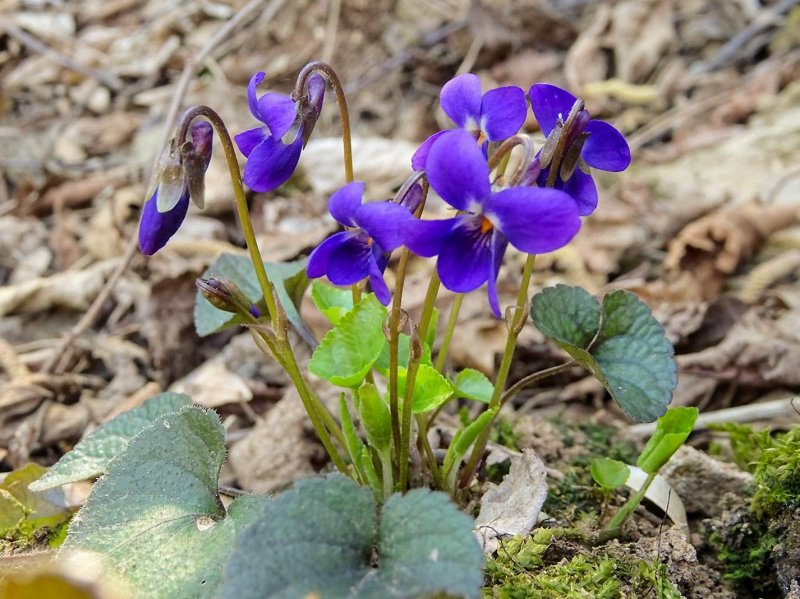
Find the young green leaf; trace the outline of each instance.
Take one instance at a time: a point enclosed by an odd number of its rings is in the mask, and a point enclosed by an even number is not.
[[[656,423],[656,429],[637,460],[637,466],[649,474],[656,474],[686,440],[693,429],[699,412],[696,407],[676,407],[668,410]]]
[[[358,389],[358,413],[365,430],[370,445],[380,452],[388,450],[391,443],[391,417],[389,407],[380,395],[374,385],[369,383],[365,383]]]
[[[269,504],[258,521],[241,535],[227,565],[222,599],[269,599],[306,597],[316,593],[324,597],[371,599],[406,599],[444,595],[469,599],[479,597],[482,580],[481,569],[483,558],[477,542],[472,533],[472,520],[460,511],[444,494],[418,488],[404,495],[395,494],[379,509],[370,491],[339,475],[302,481]]]
[[[401,332],[398,338],[398,365],[402,368],[407,368],[409,359],[410,347],[410,336]],[[389,377],[390,358],[388,342],[384,347],[378,359],[375,364],[375,368],[385,376]],[[420,363],[432,366],[431,349],[430,344],[424,344]]]
[[[357,469],[362,452],[365,447],[358,434],[354,425],[347,401],[344,393],[341,393],[339,403],[340,415],[340,419],[347,449],[353,464]],[[367,482],[365,474],[358,472],[362,478],[363,482]]]
[[[131,440],[126,449],[109,464],[107,474],[96,483],[86,504],[73,521],[63,547],[67,550],[84,550],[101,554],[109,566],[128,581],[138,597],[181,599],[217,596],[224,565],[239,533],[258,517],[269,500],[266,496],[246,496],[234,500],[226,511],[218,495],[218,476],[226,452],[224,431],[216,415],[197,407],[186,407],[180,412],[161,417]]]
[[[605,296],[601,307],[596,300],[582,288],[558,285],[542,291],[532,299],[531,317],[538,329],[555,341],[579,363],[597,377],[630,418],[637,422],[651,422],[664,413],[677,383],[677,369],[674,359],[674,351],[661,326],[646,305],[629,292],[615,291]]]
[[[472,422],[463,429],[456,432],[444,459],[443,468],[443,473],[446,478],[452,478],[457,471],[458,465],[462,459],[483,429],[491,424],[499,410],[499,406],[485,411],[481,414]]]
[[[311,284],[311,297],[315,305],[334,327],[337,325],[343,316],[353,308],[353,304],[352,293],[350,289],[342,289],[324,283],[318,280],[314,280]]]
[[[412,398],[412,412],[416,414],[428,412],[437,408],[449,399],[453,394],[453,389],[450,383],[432,366],[425,364],[420,364],[417,371]],[[406,382],[406,371],[401,366],[398,378],[399,394],[404,397]]]
[[[124,450],[133,437],[152,424],[154,420],[178,411],[191,404],[191,399],[188,395],[172,393],[163,393],[146,401],[140,406],[119,415],[101,426],[78,443],[72,450],[68,452],[41,478],[32,484],[30,488],[34,491],[41,491],[68,483],[95,477],[104,474],[110,461]]]
[[[60,489],[40,493],[31,491],[29,485],[40,478],[47,471],[43,466],[31,463],[7,474],[0,484],[0,538],[17,538],[24,537],[30,539],[36,534],[45,529],[52,529],[69,518],[70,514],[65,497]]]
[[[388,312],[372,293],[365,296],[357,306],[343,317],[337,326],[329,331],[314,352],[308,367],[312,373],[341,387],[354,387],[359,386],[378,358],[386,342],[381,325]]]
[[[605,457],[596,459],[592,462],[591,469],[591,474],[596,483],[605,489],[612,490],[624,485],[628,478],[630,473],[628,465],[622,462],[609,458]]]
[[[494,385],[484,374],[477,370],[471,368],[467,368],[458,373],[453,387],[457,396],[489,404],[494,389]]]
[[[304,336],[313,340],[313,336],[302,321],[298,309],[303,295],[310,281],[305,274],[305,259],[292,262],[275,264],[265,263],[265,268],[276,290],[277,296],[286,313],[288,321]],[[203,273],[203,279],[217,275],[232,281],[262,313],[266,313],[266,307],[252,262],[249,257],[231,254],[223,254]],[[199,292],[196,297],[194,318],[197,335],[206,336],[244,322],[242,318],[214,307]]]

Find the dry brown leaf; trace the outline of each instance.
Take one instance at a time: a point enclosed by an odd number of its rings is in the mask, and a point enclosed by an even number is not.
[[[727,205],[686,226],[670,244],[664,263],[668,278],[672,280],[688,277],[694,284],[698,299],[710,300],[717,297],[726,278],[731,274],[745,261],[752,257],[771,234],[794,224],[797,220],[800,209],[797,205],[777,204],[766,204],[753,201],[740,205]]]
[[[608,4],[602,3],[597,5],[597,9],[592,18],[590,25],[582,31],[577,39],[568,51],[564,60],[564,73],[569,86],[575,90],[583,90],[585,84],[592,82],[605,80],[608,73],[608,63],[603,51],[606,44],[607,30],[611,21],[611,8]]]
[[[502,537],[528,534],[536,523],[548,492],[546,467],[533,449],[524,449],[522,454],[511,457],[511,465],[509,474],[505,476],[500,485],[490,485],[482,497],[480,512],[475,522],[475,533],[485,553],[491,554],[496,551]]]
[[[117,258],[97,263],[83,270],[77,271],[66,271],[47,277],[35,279],[18,284],[0,288],[0,317],[16,312],[21,313],[34,313],[56,308],[67,308],[77,310],[85,310],[100,290],[106,278],[117,264]]]
[[[611,35],[613,42],[617,74],[620,79],[633,83],[643,81],[653,70],[658,62],[675,42],[676,34],[674,27],[674,2],[670,0],[624,0],[615,4],[613,10]]]

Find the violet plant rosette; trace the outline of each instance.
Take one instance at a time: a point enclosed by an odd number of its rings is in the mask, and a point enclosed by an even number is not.
[[[476,75],[469,73],[454,77],[444,85],[440,94],[440,104],[446,115],[460,128],[469,132],[482,140],[482,147],[486,148],[487,142],[499,142],[517,133],[526,120],[527,106],[524,91],[516,86],[506,86],[493,89],[481,95],[481,81]],[[434,133],[420,146],[412,157],[412,169],[423,171],[430,148],[447,130]]]
[[[257,88],[266,75],[261,71],[251,77],[248,87],[248,102],[250,113],[264,124],[236,135],[234,139],[239,149],[247,159],[243,174],[243,180],[253,191],[264,192],[276,189],[290,178],[297,166],[301,152],[308,140],[321,112],[326,84],[323,76],[315,74],[308,79],[306,96],[297,101],[284,94],[269,92],[257,97]]]
[[[139,247],[143,254],[152,255],[164,247],[170,238],[177,232],[187,215],[190,199],[190,183],[188,179],[190,175],[201,177],[209,165],[212,153],[213,129],[207,121],[196,121],[190,127],[191,147],[189,151],[202,165],[202,173],[189,173],[174,152],[170,153],[167,164],[160,175],[161,180],[150,199],[143,206],[139,229]],[[166,211],[159,211],[159,191],[173,197],[178,196],[177,202],[167,199]],[[166,186],[172,188],[165,192]],[[176,188],[180,190],[173,195]]]
[[[580,101],[567,91],[550,84],[534,84],[529,91],[532,110],[544,135],[549,137],[555,129],[564,127],[569,115],[574,108],[580,108],[576,118],[572,119],[568,130],[558,132],[566,137],[563,156],[575,155],[570,168],[565,169],[558,165],[551,165],[540,151],[541,169],[537,181],[540,186],[545,186],[550,175],[550,168],[560,168],[553,186],[570,194],[577,201],[581,217],[591,214],[597,206],[598,198],[596,186],[588,168],[614,172],[624,171],[629,165],[631,160],[630,149],[622,133],[606,122],[590,118],[588,111],[575,104]]]
[[[329,199],[329,211],[336,221],[348,229],[325,239],[309,256],[306,275],[310,278],[327,277],[332,284],[344,286],[353,285],[367,278],[375,295],[385,306],[391,300],[391,293],[383,278],[383,273],[388,263],[390,252],[404,244],[403,238],[407,223],[414,218],[406,206],[389,201],[362,202],[364,182],[352,182],[337,190]]]
[[[473,136],[465,130],[451,130],[440,135],[431,146],[424,166],[431,187],[450,205],[460,212],[456,217],[440,220],[414,220],[408,222],[404,243],[414,253],[423,257],[437,256],[437,273],[443,285],[452,292],[465,293],[472,291],[487,283],[489,301],[494,315],[500,316],[496,285],[497,277],[508,243],[524,253],[537,254],[550,252],[565,246],[578,231],[581,225],[577,204],[571,196],[561,190],[518,186],[494,191],[491,186],[487,161]]]

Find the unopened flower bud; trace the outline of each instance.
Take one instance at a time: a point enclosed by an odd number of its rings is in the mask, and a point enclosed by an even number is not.
[[[177,205],[186,188],[185,171],[179,152],[175,146],[174,138],[164,150],[158,162],[157,171],[158,190],[157,199],[157,209],[159,213],[169,212]]]
[[[236,284],[229,280],[222,277],[214,276],[208,279],[204,279],[200,278],[196,280],[196,285],[202,296],[210,302],[215,307],[223,311],[240,314],[252,314],[251,309],[252,303]]]
[[[306,85],[307,91],[306,95],[297,101],[297,108],[298,118],[302,123],[303,143],[304,148],[308,142],[318,119],[321,114],[326,84],[326,80],[322,75],[316,74],[312,74],[308,79]]]
[[[560,168],[559,175],[563,181],[568,180],[574,172],[580,161],[580,156],[585,142],[589,135],[587,132],[581,132],[576,136],[574,141],[568,146],[563,157]]]
[[[415,213],[421,204],[423,197],[423,189],[421,184],[417,183],[410,187],[405,195],[399,200],[399,204],[406,207],[411,213]]]
[[[186,141],[181,148],[181,154],[189,195],[192,201],[200,208],[204,207],[205,174],[211,159],[213,135],[213,128],[207,121],[197,121],[191,125],[191,141]]]

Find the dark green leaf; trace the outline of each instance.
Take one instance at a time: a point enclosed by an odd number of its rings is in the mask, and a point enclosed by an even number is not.
[[[175,599],[217,596],[223,568],[237,536],[242,529],[256,519],[268,500],[264,495],[237,498],[226,512],[218,495],[217,479],[225,454],[224,431],[216,415],[197,407],[186,407],[181,412],[161,417],[131,440],[126,449],[109,464],[107,474],[96,483],[86,504],[73,521],[64,545],[64,549],[93,551],[102,554],[110,567],[128,580],[137,597]]]
[[[354,387],[359,385],[378,358],[386,342],[383,333],[382,324],[387,313],[386,309],[372,293],[365,296],[357,306],[343,317],[337,326],[328,332],[314,352],[308,367],[312,373],[336,385],[346,387]]]
[[[402,496],[396,493],[379,511],[371,492],[338,475],[326,478],[302,481],[270,503],[259,520],[242,534],[228,563],[222,597],[228,599],[294,599],[316,594],[322,598],[352,599],[410,599],[443,593],[477,599],[482,581],[481,568],[483,557],[472,532],[473,521],[455,507],[444,494],[419,488]]]
[[[298,307],[309,282],[305,274],[305,259],[292,262],[273,264],[265,263],[265,268],[276,291],[278,298],[286,313],[288,321],[305,337],[311,335],[300,317]],[[262,314],[266,314],[266,307],[252,262],[246,255],[223,254],[203,273],[203,279],[216,275],[221,276],[235,283],[248,299],[258,307]],[[244,322],[240,316],[216,309],[199,292],[196,297],[194,315],[195,327],[198,335],[205,336]]]
[[[163,393],[148,400],[138,407],[117,416],[87,436],[68,452],[40,479],[31,485],[31,490],[40,491],[68,483],[95,477],[105,473],[107,466],[111,460],[124,450],[133,437],[152,424],[155,419],[178,411],[182,408],[191,404],[191,399],[188,395],[172,393]]]
[[[628,416],[636,422],[651,422],[664,413],[677,383],[677,370],[672,346],[666,337],[663,328],[652,315],[648,307],[632,294],[624,291],[615,291],[606,295],[601,308],[595,299],[581,288],[558,285],[540,292],[533,299],[531,315],[537,328],[555,341],[577,361],[599,379]]]
[[[686,440],[693,429],[699,413],[697,407],[676,407],[668,410],[657,422],[656,429],[638,458],[637,465],[643,470],[649,474],[657,473],[660,469]]]

